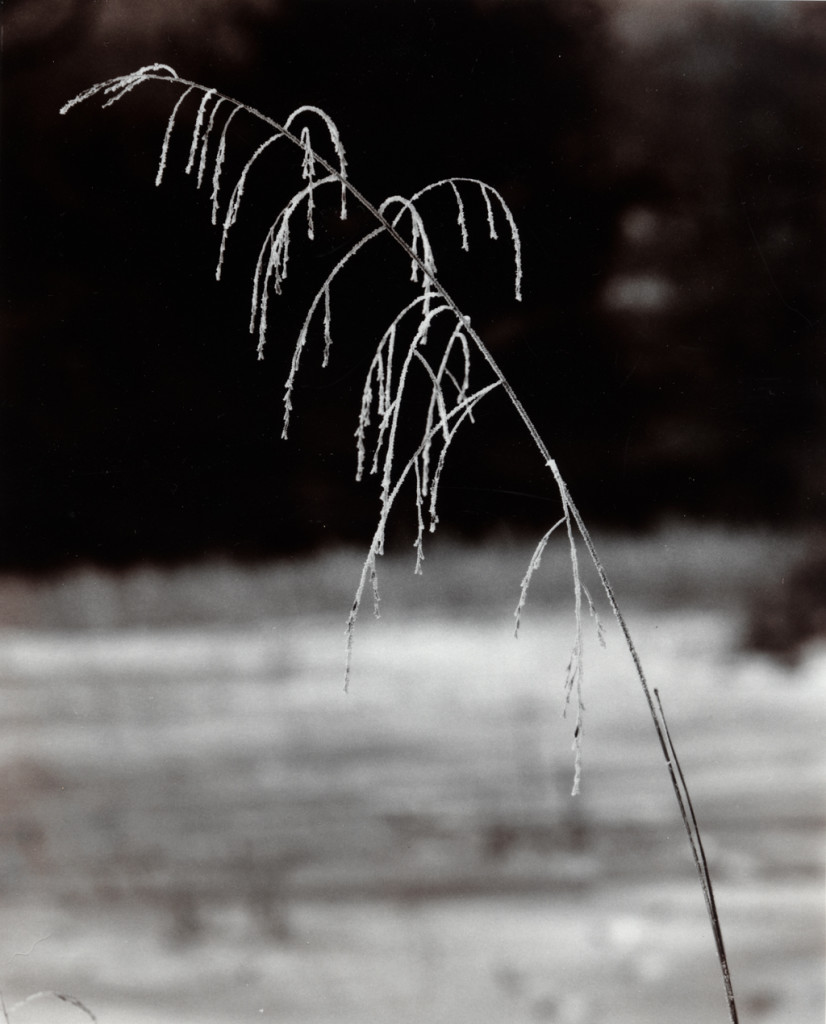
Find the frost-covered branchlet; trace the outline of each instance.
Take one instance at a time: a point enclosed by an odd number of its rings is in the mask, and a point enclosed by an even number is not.
[[[210,178],[212,220],[221,230],[216,276],[220,278],[230,233],[238,218],[250,176],[258,160],[279,143],[288,143],[295,157],[297,187],[273,219],[264,236],[254,269],[249,329],[258,336],[258,355],[262,357],[266,343],[271,297],[281,295],[288,275],[294,220],[300,211],[307,237],[314,238],[316,205],[331,186],[339,193],[339,217],[346,218],[348,195],[372,216],[376,226],[354,242],[329,271],[309,305],[294,347],[283,396],[283,437],[288,437],[296,379],[315,324],[323,337],[322,365],[327,365],[331,350],[333,297],[339,274],[375,240],[390,235],[407,255],[414,295],[382,333],[366,376],[356,434],[357,478],[374,473],[381,483],[378,521],[347,628],[347,678],[355,623],[366,583],[370,581],[378,611],[377,559],[384,551],[386,524],[404,482],[412,481],[416,516],[416,571],[422,571],[424,534],[437,528],[439,486],[450,446],[460,426],[472,419],[476,405],[495,387],[504,390],[554,476],[562,503],[563,518],[542,539],[522,583],[516,626],[542,552],[556,526],[566,524],[571,559],[575,620],[575,637],[565,681],[566,704],[576,695],[577,721],[574,728],[578,784],[582,729],[582,595],[577,542],[584,528],[553,460],[526,412],[477,332],[439,281],[434,251],[420,206],[423,199],[438,191],[447,192],[455,205],[460,247],[467,252],[471,244],[471,207],[475,204],[491,240],[499,239],[498,223],[506,227],[512,249],[514,298],[521,299],[522,259],[518,226],[501,194],[486,182],[470,177],[446,178],[426,186],[410,197],[392,195],[375,207],[349,182],[344,148],[335,122],[319,107],[301,105],[280,124],[240,102],[178,76],[168,65],[154,64],[88,89],[62,107],[62,113],[99,94],[108,107],[145,82],[170,84],[178,94],[170,112],[162,140],[156,183],[163,183],[173,136],[188,100],[195,107],[184,172],[196,175],[198,188]],[[239,116],[247,116],[265,127],[265,135],[242,164],[226,200],[221,198],[231,128]],[[431,392],[421,422],[420,442],[406,459],[398,454],[401,423],[409,424],[415,409],[407,399],[412,374],[421,376]],[[321,125],[329,155],[315,148],[311,127]]]
[[[150,65],[144,66],[135,71],[92,86],[83,91],[65,104],[60,110],[60,114],[64,114],[74,107],[92,97],[101,93],[108,98],[101,104],[104,108],[112,105],[133,89],[147,81],[152,80],[166,79],[176,82],[182,82],[176,72],[168,65],[157,63]],[[188,87],[195,83],[184,83]],[[211,91],[202,88],[203,92]]]
[[[438,192],[447,192],[455,205],[461,250],[470,250],[472,213],[480,217],[490,240],[497,240],[503,225],[512,246],[514,298],[521,300],[522,258],[519,231],[503,196],[489,184],[471,177],[446,178],[429,184],[410,197],[391,195],[375,207],[349,182],[343,142],[334,121],[317,106],[300,106],[281,125],[246,105],[196,83],[181,79],[170,66],[156,64],[92,87],[65,105],[62,113],[99,94],[107,107],[144,82],[163,82],[178,90],[163,135],[155,185],[163,183],[175,129],[182,131],[183,111],[189,102],[194,111],[184,172],[195,176],[198,189],[211,180],[211,217],[221,230],[216,275],[220,280],[231,232],[238,220],[250,177],[258,161],[281,142],[290,144],[296,158],[297,186],[273,219],[262,240],[253,274],[249,330],[256,335],[259,358],[264,356],[272,297],[281,295],[287,280],[296,216],[301,216],[308,239],[315,238],[315,211],[331,186],[339,193],[339,216],[346,219],[348,194],[374,218],[376,226],[357,239],[330,269],[310,303],[295,344],[284,389],[282,437],[288,437],[297,375],[315,327],[323,338],[322,365],[328,365],[333,339],[332,312],[337,279],[346,266],[375,240],[390,235],[408,256],[414,296],[392,320],[379,340],[365,380],[356,435],[357,479],[372,473],[380,479],[380,514],[347,632],[347,677],[355,620],[366,581],[371,579],[375,606],[378,610],[377,558],[383,553],[386,523],[404,481],[412,480],[417,527],[415,569],[422,571],[425,533],[435,531],[438,521],[438,491],[449,448],[461,425],[471,420],[477,403],[496,387],[506,390],[546,460],[550,458],[530,421],[467,316],[458,307],[439,281],[435,254],[421,209],[422,200]],[[265,126],[265,136],[245,159],[228,193],[222,188],[232,124],[243,115]],[[431,393],[421,423],[421,441],[406,460],[398,453],[400,429],[413,415],[412,403],[406,401],[412,374],[422,376]],[[575,686],[581,714],[582,646],[579,579],[575,538],[566,509],[574,579],[576,634],[566,690]],[[327,156],[315,147],[312,125],[322,128]],[[523,586],[520,608],[525,604],[529,573]]]
[[[471,322],[442,284],[421,206],[423,198],[441,190],[455,205],[459,247],[467,252],[472,244],[474,217],[480,217],[493,241],[506,226],[512,252],[514,297],[521,300],[522,258],[518,229],[506,202],[495,188],[475,178],[459,177],[436,181],[409,197],[391,196],[375,206],[350,182],[343,145],[336,125],[321,108],[300,106],[281,124],[236,100],[178,76],[168,65],[154,64],[87,89],[63,107],[62,113],[98,95],[106,108],[147,82],[163,83],[177,92],[164,132],[156,180],[160,186],[169,163],[172,138],[187,106],[194,106],[185,172],[196,177],[198,188],[211,179],[211,215],[221,232],[216,276],[220,278],[231,231],[238,219],[250,177],[262,155],[282,150],[293,161],[295,186],[265,232],[254,267],[249,330],[257,336],[258,355],[264,357],[271,299],[282,294],[287,279],[297,219],[310,242],[316,235],[316,212],[332,188],[337,194],[338,215],[344,220],[350,199],[370,218],[372,226],[345,251],[320,284],[308,308],[294,347],[284,390],[283,437],[288,436],[295,387],[303,356],[316,332],[322,337],[322,365],[329,361],[333,339],[333,311],[339,274],[378,239],[391,237],[409,261],[412,295],[380,335],[365,379],[356,431],[357,478],[374,473],[381,483],[378,520],[347,621],[345,683],[349,678],[354,629],[367,587],[371,589],[375,614],[379,614],[378,559],[383,553],[388,518],[404,485],[413,488],[416,522],[416,571],[422,571],[425,533],[437,528],[439,486],[450,447],[461,425],[472,421],[478,403],[495,389],[504,392],[553,479],[561,504],[561,516],[540,541],[524,575],[515,615],[517,633],[531,583],[552,534],[564,525],[568,540],[574,604],[574,639],[565,679],[565,708],[574,703],[577,713],[572,735],[575,754],[574,793],[580,786],[583,726],[583,600],[602,639],[602,630],[580,572],[580,545],[585,549],[624,638],[653,722],[697,866],[716,942],[732,1024],[737,1016],[709,875],[691,805],[658,697],[654,699],[632,637],[591,537],[555,461],[529,415]],[[222,182],[233,124],[245,116],[264,129],[264,138],[245,159],[225,202]],[[410,455],[399,453],[402,425],[408,438],[416,414],[420,417]],[[409,399],[414,374],[430,393],[426,403]],[[324,137],[318,149],[315,133]]]

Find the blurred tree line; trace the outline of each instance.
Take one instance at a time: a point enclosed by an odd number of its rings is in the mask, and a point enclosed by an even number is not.
[[[438,262],[443,279],[471,315],[542,432],[590,522],[639,528],[673,516],[787,524],[824,516],[826,232],[826,15],[819,4],[496,0],[228,0],[187,4],[6,0],[2,106],[2,258],[3,312],[0,462],[0,560],[6,567],[45,567],[79,559],[121,563],[143,558],[186,558],[218,550],[246,558],[370,535],[379,504],[374,481],[356,486],[353,441],[363,376],[389,311],[404,293],[405,261],[380,248],[335,299],[335,344],[329,369],[311,365],[299,385],[291,441],[281,442],[281,397],[295,335],[322,264],[364,224],[337,225],[292,267],[262,364],[246,330],[251,270],[274,207],[270,183],[260,182],[228,251],[226,280],[214,283],[218,236],[176,150],[163,188],[153,184],[171,93],[149,86],[105,112],[90,104],[60,119],[58,106],[93,82],[158,60],[280,118],[302,102],[326,108],[341,127],[353,180],[374,201],[452,174],[482,177],[501,190],[515,213],[525,248],[525,301],[513,304],[504,244],[485,243],[483,222],[469,256],[458,252],[454,207],[429,206],[435,238],[450,244]],[[506,404],[491,397],[454,451],[442,485],[442,523],[457,534],[546,528],[557,513],[551,482]],[[235,140],[243,154],[255,138],[242,127]],[[399,540],[413,526],[400,517]]]

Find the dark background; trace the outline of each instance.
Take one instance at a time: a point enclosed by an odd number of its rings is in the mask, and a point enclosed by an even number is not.
[[[166,120],[177,92],[149,84],[106,111],[95,100],[59,117],[60,104],[93,83],[160,60],[281,120],[302,102],[323,106],[342,129],[352,181],[375,201],[449,175],[479,176],[497,187],[509,202],[522,232],[526,272],[523,303],[513,303],[505,243],[486,243],[482,217],[469,253],[440,257],[439,270],[496,356],[553,452],[587,521],[637,530],[671,518],[785,526],[821,520],[826,510],[826,337],[826,8],[812,3],[680,3],[457,0],[237,0],[167,1],[6,0],[2,76],[2,370],[0,376],[0,565],[37,570],[84,560],[115,564],[223,553],[244,559],[370,536],[379,510],[376,480],[356,485],[354,439],[363,375],[393,303],[401,297],[408,264],[388,247],[367,255],[335,298],[333,359],[322,372],[316,336],[297,390],[291,440],[281,441],[281,398],[296,332],[325,261],[366,223],[335,224],[293,263],[262,363],[247,329],[251,273],[263,233],[278,208],[276,183],[257,178],[228,250],[225,280],[213,281],[220,232],[209,224],[208,200],[183,173],[190,109],[161,189],[153,184]],[[442,485],[441,521],[448,532],[470,536],[546,528],[558,515],[551,479],[506,401],[491,397],[456,445]],[[453,205],[427,207],[437,239],[456,231]],[[402,510],[392,535],[409,539],[413,517]],[[250,128],[233,137],[242,155],[256,140]]]

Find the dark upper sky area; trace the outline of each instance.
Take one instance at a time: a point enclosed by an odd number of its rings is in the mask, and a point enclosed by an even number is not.
[[[60,105],[97,81],[158,61],[282,120],[301,103],[321,106],[340,126],[352,182],[376,203],[448,176],[483,178],[506,198],[522,233],[524,301],[514,303],[507,240],[487,241],[483,203],[467,201],[470,252],[462,253],[453,197],[433,195],[422,209],[438,252],[439,273],[512,382],[591,522],[638,529],[669,517],[777,524],[821,520],[826,510],[826,337],[826,9],[822,4],[563,0],[186,0],[98,0],[6,0],[0,141],[3,318],[0,467],[0,563],[29,570],[89,560],[113,564],[221,553],[251,558],[371,535],[378,510],[378,482],[355,483],[355,440],[362,385],[381,331],[412,295],[408,260],[386,242],[364,250],[331,293],[334,341],[329,367],[320,369],[323,329],[312,331],[296,388],[290,441],[281,441],[281,403],[294,343],[308,304],[334,262],[371,224],[356,210],[344,225],[319,197],[313,245],[296,238],[284,292],[270,303],[266,358],[259,363],[247,326],[253,270],[264,234],[289,193],[289,163],[256,164],[216,283],[220,229],[210,223],[209,189],[184,173],[198,102],[182,105],[163,184],[154,183],[166,122],[179,90],[147,83],[104,111],[96,99],[60,117]],[[441,483],[441,526],[457,534],[546,529],[557,516],[552,480],[504,396],[496,395],[459,432]],[[251,119],[237,118],[227,149],[225,194],[263,136]],[[389,536],[406,542],[416,533],[413,501],[404,501]],[[411,385],[410,408],[423,416],[427,398]],[[401,429],[400,451],[416,437]]]

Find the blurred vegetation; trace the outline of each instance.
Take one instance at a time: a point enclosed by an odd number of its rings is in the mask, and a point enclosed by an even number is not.
[[[356,547],[248,564],[217,558],[180,566],[141,564],[126,571],[85,565],[39,579],[12,573],[0,574],[0,628],[59,630],[103,630],[248,625],[326,616],[344,624],[362,568],[364,551]],[[809,546],[800,535],[671,526],[633,539],[624,534],[599,534],[596,539],[623,605],[641,610],[684,610],[744,613],[754,604],[753,627],[770,643],[776,634],[761,628],[762,615],[779,615],[780,602],[797,595],[793,588],[797,565]],[[507,631],[519,598],[521,579],[533,552],[532,544],[499,538],[480,547],[442,538],[427,547],[423,575],[415,575],[413,551],[393,549],[378,566],[382,619],[437,616],[442,620],[494,620]],[[561,537],[547,548],[531,583],[524,623],[542,622],[549,610],[571,616],[571,573],[567,539]],[[600,605],[598,583],[585,568],[585,580]],[[372,614],[367,607],[361,616],[364,627]]]
[[[622,3],[454,0],[337,3],[327,0],[197,2],[184,20],[173,6],[15,0],[7,4],[3,83],[3,329],[0,404],[0,564],[18,568],[190,558],[212,552],[252,558],[338,541],[361,542],[372,531],[378,498],[370,483],[355,487],[352,438],[366,361],[407,268],[380,254],[364,279],[336,296],[337,340],[331,367],[297,393],[294,437],[281,443],[279,405],[291,342],[313,279],[314,257],[293,272],[265,363],[258,364],[246,327],[250,273],[260,237],[252,218],[239,225],[224,283],[212,281],[218,241],[187,178],[172,173],[160,191],[152,185],[169,99],[148,90],[111,109],[56,114],[65,99],[100,78],[159,60],[280,117],[301,102],[323,105],[341,125],[354,181],[372,198],[409,191],[449,173],[489,179],[510,201],[526,243],[526,301],[514,307],[496,246],[478,245],[467,258],[440,257],[442,278],[466,307],[540,428],[588,520],[613,528],[648,526],[672,517],[784,526],[821,519],[824,512],[824,297],[826,293],[826,77],[826,16],[817,3]],[[442,485],[443,521],[472,538],[497,530],[545,529],[557,512],[550,480],[504,407],[492,400],[459,443]],[[433,208],[434,234],[454,246],[453,212]],[[268,217],[267,188],[261,182],[251,212]]]

